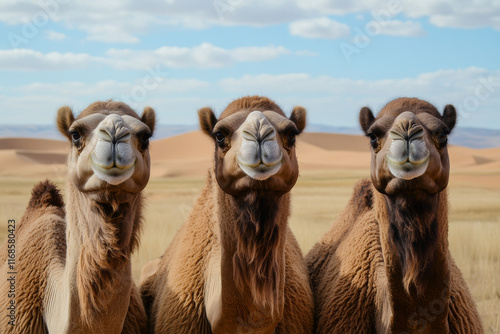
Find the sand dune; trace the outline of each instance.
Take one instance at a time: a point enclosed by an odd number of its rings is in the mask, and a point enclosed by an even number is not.
[[[67,152],[62,152],[54,151],[56,152],[48,151],[36,151],[20,150],[16,150],[16,155],[20,158],[27,161],[35,163],[44,164],[64,164],[67,159]]]
[[[41,151],[54,151],[61,150],[65,151],[69,149],[69,144],[64,141],[45,139],[19,138],[0,138],[0,150],[18,150]]]
[[[200,131],[190,132],[176,136],[154,141],[151,142],[151,157],[152,161],[169,160],[196,159],[203,158],[211,159],[213,155],[214,145],[213,141],[206,135]]]
[[[324,149],[331,151],[368,152],[369,147],[369,141],[366,137],[358,135],[337,134],[327,133],[316,133],[313,132],[309,133],[304,133],[299,136],[299,140]]]
[[[369,145],[367,139],[363,136],[321,133],[304,133],[297,139],[297,154],[301,171],[333,169],[369,169],[370,161]],[[53,140],[20,138],[0,138],[0,175],[5,176],[40,177],[50,177],[64,173],[66,157],[69,147],[67,142]],[[212,163],[214,145],[210,138],[200,131],[197,131],[151,142],[152,177],[203,176]],[[449,150],[452,169],[455,171],[500,172],[500,148],[476,150],[458,146],[450,146]]]

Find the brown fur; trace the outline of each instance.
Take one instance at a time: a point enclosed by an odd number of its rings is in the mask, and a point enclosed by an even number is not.
[[[135,111],[126,104],[122,102],[118,101],[109,100],[107,101],[97,101],[91,104],[85,109],[80,113],[76,119],[80,119],[90,115],[98,112],[107,114],[114,113],[122,115],[128,115],[139,119],[139,118]],[[149,109],[151,107],[147,107],[145,110]]]
[[[231,146],[230,134],[238,128],[250,112],[256,110],[272,110],[283,116],[281,109],[273,101],[263,97],[245,97],[232,102],[217,120],[210,108],[204,108],[199,111],[200,124],[203,131],[213,138],[219,130],[226,135],[225,141],[216,144],[214,168],[209,174],[207,184],[194,207],[192,213],[162,257],[143,268],[141,291],[150,320],[150,333],[227,333],[232,332],[273,333],[310,333],[312,329],[312,296],[300,249],[287,224],[289,213],[289,191],[295,182],[298,173],[293,147],[289,153],[291,164],[283,173],[263,181],[257,181],[237,173],[227,177],[224,171],[226,153]],[[305,110],[298,108],[294,113],[298,125],[288,121],[298,134],[305,125]],[[214,301],[220,300],[220,312],[212,305]],[[282,183],[275,178],[283,178],[290,180]],[[236,118],[227,118],[241,111]]]
[[[419,200],[418,195],[411,199],[399,197],[392,200],[386,200],[389,222],[389,239],[391,243],[397,250],[403,273],[403,281],[406,291],[410,291],[411,286],[415,288],[419,294],[423,294],[427,287],[428,282],[426,278],[429,263],[434,263],[434,259],[437,249],[440,245],[439,234],[448,232],[445,230],[439,232],[440,225],[446,225],[446,222],[439,222],[436,213],[439,209],[439,204],[440,198],[426,198]]]
[[[229,104],[219,118],[220,120],[238,111],[243,110],[251,110],[249,111],[258,110],[263,111],[268,110],[272,110],[278,113],[283,116],[285,116],[283,111],[275,102],[270,99],[266,97],[260,96],[247,96],[235,100]]]
[[[115,212],[109,204],[92,203],[89,223],[99,223],[92,227],[90,233],[94,233],[100,242],[93,243],[93,247],[86,247],[81,251],[78,272],[78,290],[79,298],[82,304],[81,311],[82,320],[87,326],[92,327],[106,310],[106,308],[112,307],[103,296],[103,292],[110,294],[121,293],[115,287],[117,280],[122,280],[122,277],[116,277],[115,271],[122,270],[131,262],[131,255],[138,243],[139,231],[142,224],[142,198],[140,195],[132,205],[128,203],[121,204]],[[123,227],[129,225],[133,226],[132,233],[124,231]]]
[[[7,263],[7,240],[0,246],[2,250],[0,254],[0,275],[1,279],[0,290],[1,295],[0,302],[1,307],[0,318],[0,333],[47,333],[42,316],[47,278],[45,270],[53,261],[57,261],[65,255],[66,249],[64,212],[62,198],[55,185],[46,180],[38,184],[33,189],[31,199],[23,217],[16,223],[15,240],[16,258],[15,273],[15,298],[8,297],[11,284],[7,284],[8,272],[12,272]],[[15,300],[16,306],[15,317],[15,327],[8,324],[9,319],[7,309],[11,300]],[[29,235],[29,238],[23,238],[24,235]],[[34,262],[38,266],[33,266]]]
[[[68,130],[71,125],[75,120],[73,113],[70,107],[66,106],[64,106],[58,109],[56,125],[61,133],[65,135],[68,139],[71,139],[70,135],[68,132]]]
[[[68,160],[67,204],[63,209],[63,201],[56,187],[48,181],[35,186],[30,202],[16,232],[17,266],[17,321],[15,327],[9,327],[3,316],[0,322],[0,332],[27,333],[45,333],[50,326],[59,328],[54,331],[105,333],[120,331],[124,333],[143,333],[147,327],[147,319],[140,295],[133,282],[130,268],[131,254],[138,245],[140,228],[142,224],[142,198],[141,191],[149,177],[149,162],[135,168],[132,181],[127,180],[114,186],[103,181],[91,181],[102,186],[99,191],[84,189],[74,183],[80,176],[75,167],[82,151],[74,144]],[[106,114],[115,112],[139,118],[136,113],[122,102],[95,102],[78,116],[78,120],[97,111]],[[76,119],[69,107],[61,107],[58,112],[57,128],[71,141],[72,136],[70,128]],[[154,129],[155,115],[151,108],[146,108],[142,117],[148,127]],[[150,161],[144,145],[136,151],[145,156],[142,161]],[[0,258],[4,273],[8,273],[5,252]],[[148,131],[145,126],[134,124],[134,131]],[[1,305],[8,305],[6,292],[0,298]],[[6,284],[1,283],[0,290],[5,292]]]
[[[240,213],[236,220],[236,227],[237,249],[233,257],[234,277],[236,284],[240,291],[244,291],[246,285],[249,286],[256,302],[265,306],[269,303],[272,315],[279,301],[280,273],[280,264],[278,260],[278,244],[280,240],[280,224],[275,223],[280,205],[287,207],[289,203],[282,203],[278,197],[268,194],[254,192],[234,201],[234,207]]]
[[[449,164],[445,138],[437,137],[441,134],[450,132],[455,124],[456,114],[453,106],[447,106],[442,117],[430,103],[416,99],[403,98],[388,103],[375,119],[369,108],[363,108],[360,113],[360,125],[371,139],[372,149],[372,182],[364,180],[357,185],[349,203],[332,227],[305,257],[311,277],[316,305],[315,311],[316,333],[483,333],[481,322],[471,295],[448,250],[448,227],[446,186],[448,181]],[[394,178],[385,165],[385,144],[389,143],[385,133],[394,128],[392,124],[401,113],[409,110],[417,115],[421,114],[417,120],[426,126],[424,135],[432,159],[424,173],[410,181],[402,181]]]

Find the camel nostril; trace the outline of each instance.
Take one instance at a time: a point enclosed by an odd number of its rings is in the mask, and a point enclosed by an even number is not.
[[[409,141],[423,138],[425,134],[422,126],[416,123],[412,120],[404,120],[389,131],[389,137],[394,140],[402,140]]]
[[[409,130],[408,134],[409,140],[414,140],[421,139],[423,138],[425,134],[423,128],[420,126],[417,125],[415,126]]]
[[[273,127],[266,124],[262,126],[259,131],[259,141],[262,142],[270,140],[273,140],[276,136],[276,132],[274,128]]]
[[[103,128],[99,130],[98,134],[101,139],[112,142],[113,140],[114,135],[114,131],[108,131],[111,130],[107,128]]]
[[[247,140],[253,141],[257,141],[257,137],[252,131],[244,130],[243,129],[242,136],[243,138]]]
[[[125,127],[121,127],[117,128],[113,127],[104,127],[99,130],[98,135],[100,139],[116,144],[117,142],[121,142],[126,141],[131,137],[131,134],[129,130]]]
[[[407,132],[406,131],[402,131],[394,130],[394,129],[389,132],[389,137],[393,140],[408,140]]]
[[[118,129],[117,130],[115,133],[114,140],[117,142],[123,142],[127,141],[131,138],[131,134],[129,130],[127,128],[123,127]]]

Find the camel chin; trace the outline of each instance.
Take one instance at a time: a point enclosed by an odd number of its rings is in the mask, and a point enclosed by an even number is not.
[[[106,169],[102,167],[95,163],[92,163],[92,169],[95,175],[101,180],[105,182],[115,186],[120,184],[131,178],[134,173],[135,169],[135,165],[133,164],[123,169],[122,168],[114,167]]]
[[[399,163],[392,160],[387,155],[386,159],[389,170],[394,177],[405,180],[409,181],[417,178],[423,175],[426,171],[429,165],[430,161],[430,156],[428,156],[423,162],[417,163],[412,162],[408,161],[403,163]]]
[[[278,173],[282,166],[282,161],[278,161],[278,162],[272,165],[266,165],[262,163],[256,166],[250,166],[241,161],[238,157],[238,164],[242,171],[251,178],[259,181],[263,181]]]

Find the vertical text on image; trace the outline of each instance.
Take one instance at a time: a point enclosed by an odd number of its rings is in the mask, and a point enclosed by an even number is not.
[[[10,326],[15,326],[16,316],[16,277],[17,273],[16,268],[16,223],[15,219],[8,219],[7,232],[8,232],[7,239],[7,251],[8,255],[7,266],[7,280],[9,283],[8,295],[9,301],[7,308],[7,312],[8,322]]]

